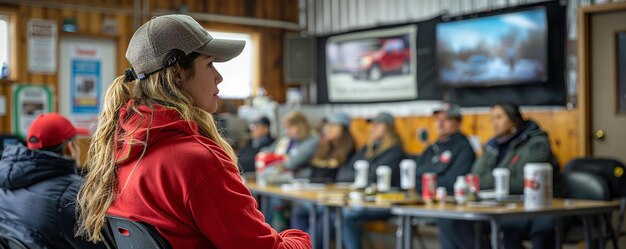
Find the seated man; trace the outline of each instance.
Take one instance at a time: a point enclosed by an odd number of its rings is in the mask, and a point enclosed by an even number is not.
[[[75,205],[77,192],[81,185],[83,179],[76,174],[78,160],[80,153],[76,138],[76,134],[88,134],[88,130],[75,128],[64,116],[54,113],[40,115],[30,126],[27,138],[28,149],[20,144],[7,146],[4,150],[3,158],[0,162],[0,232],[18,239],[31,248],[56,248],[60,249],[75,248],[106,248],[103,244],[96,245],[80,238],[74,238],[74,229],[76,221],[76,210]]]
[[[416,183],[417,192],[421,193],[422,188],[421,183],[421,177],[423,173],[430,172],[437,174],[437,185],[445,187],[449,194],[453,194],[453,186],[457,176],[464,175],[470,172],[473,163],[475,159],[475,154],[466,136],[460,132],[462,117],[459,106],[447,103],[442,106],[442,108],[434,111],[433,115],[435,119],[435,126],[438,137],[437,141],[433,144],[427,147],[421,156],[417,158],[416,163],[417,180]]]
[[[255,157],[258,152],[264,147],[271,145],[275,140],[270,133],[270,120],[266,117],[261,117],[252,122],[249,127],[250,127],[250,138],[247,142],[241,149],[237,151],[238,161],[240,169],[245,173],[248,172],[255,172]]]

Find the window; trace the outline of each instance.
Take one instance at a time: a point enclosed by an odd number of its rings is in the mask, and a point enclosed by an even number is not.
[[[0,66],[2,67],[2,71],[0,73],[0,78],[4,78],[10,76],[8,75],[10,64],[10,56],[9,51],[11,51],[10,46],[10,39],[9,34],[10,36],[9,16],[0,14]]]
[[[215,66],[223,77],[224,81],[218,85],[220,92],[219,94],[221,98],[230,99],[242,99],[250,97],[252,92],[253,72],[253,48],[254,50],[252,35],[245,33],[208,31],[214,38],[244,40],[246,44],[241,54],[226,63],[216,63]]]

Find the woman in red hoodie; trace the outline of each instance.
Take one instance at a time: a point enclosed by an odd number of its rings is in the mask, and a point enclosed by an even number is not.
[[[289,230],[278,233],[265,223],[262,215],[257,209],[257,203],[243,183],[237,168],[235,153],[218,132],[211,115],[215,110],[219,99],[217,86],[223,79],[212,63],[227,61],[238,55],[244,47],[244,41],[214,39],[195,19],[185,15],[167,15],[154,18],[139,28],[130,40],[126,56],[133,68],[115,80],[107,91],[98,127],[89,150],[87,168],[89,172],[78,197],[80,224],[77,234],[82,235],[93,241],[100,241],[106,214],[124,217],[152,225],[175,249],[212,248],[311,248],[311,243],[307,234],[297,230]]]

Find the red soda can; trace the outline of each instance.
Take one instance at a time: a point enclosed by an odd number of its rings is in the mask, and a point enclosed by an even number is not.
[[[480,189],[480,181],[478,175],[474,174],[467,174],[466,177],[466,181],[468,185],[469,188],[474,188],[477,193]]]
[[[426,173],[422,174],[422,199],[425,201],[430,202],[435,200],[435,196],[437,185],[437,175],[434,173]]]

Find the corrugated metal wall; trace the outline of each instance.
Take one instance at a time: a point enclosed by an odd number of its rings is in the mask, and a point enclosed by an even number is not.
[[[363,28],[373,27],[385,24],[403,23],[426,19],[444,13],[452,16],[484,11],[530,3],[543,2],[535,0],[384,0],[299,0],[301,18],[300,23],[309,35],[322,35],[341,32]],[[620,1],[621,0],[563,0],[562,3],[568,3],[568,38],[576,39],[576,28],[577,8],[582,5],[601,4]]]

